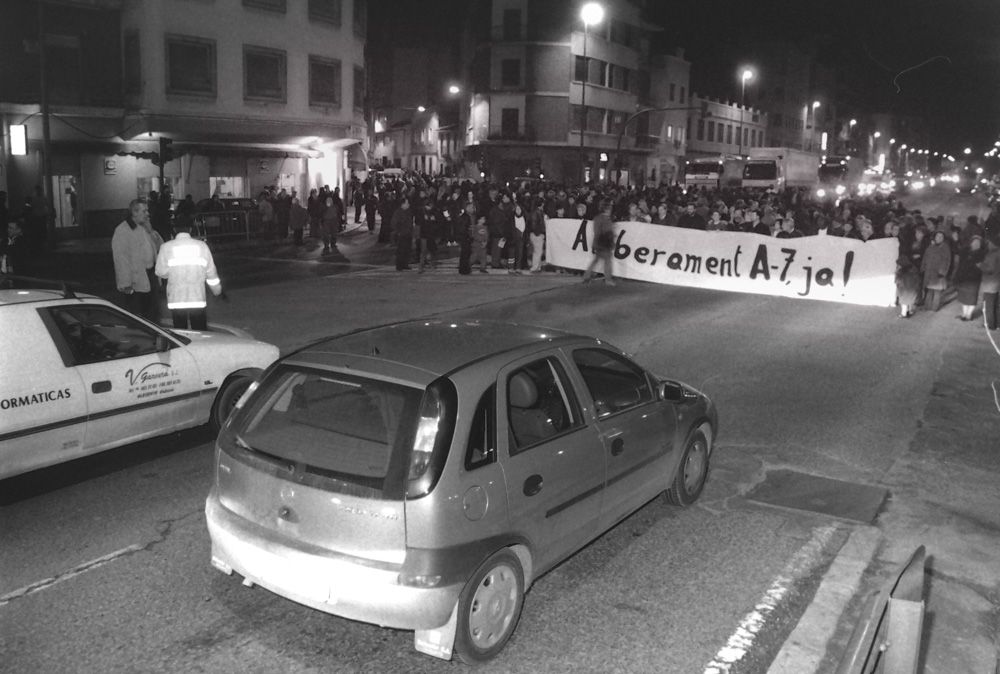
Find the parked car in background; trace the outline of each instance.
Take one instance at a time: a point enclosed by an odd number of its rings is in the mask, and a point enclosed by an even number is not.
[[[659,494],[680,507],[694,503],[704,488],[717,431],[717,412],[710,398],[682,383],[652,374],[617,348],[598,339],[538,327],[488,322],[419,321],[362,331],[321,341],[283,358],[243,398],[218,437],[214,484],[205,506],[214,567],[297,602],[342,617],[415,632],[415,649],[437,657],[475,663],[495,657],[514,632],[527,591],[537,578]]]

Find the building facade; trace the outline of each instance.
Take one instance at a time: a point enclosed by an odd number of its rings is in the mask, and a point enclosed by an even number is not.
[[[768,115],[758,109],[736,103],[694,95],[692,99],[693,110],[689,113],[688,122],[690,135],[687,146],[689,158],[713,156],[730,157],[747,156],[755,148],[768,145]]]
[[[48,188],[55,210],[56,237],[108,235],[131,199],[168,188],[176,199],[190,193],[196,201],[213,195],[253,197],[270,185],[305,194],[311,187],[344,185],[352,167],[365,168],[363,148],[366,141],[364,52],[367,13],[364,0],[70,0],[58,2],[11,0],[0,33],[9,53],[0,67],[0,108],[6,139],[11,125],[26,128],[27,154],[14,156],[5,142],[2,177],[13,207],[38,184]],[[170,160],[158,165],[161,138],[169,142]],[[47,117],[49,142],[44,142]]]
[[[471,65],[466,77],[470,90],[463,116],[466,128],[465,157],[472,172],[500,182],[520,177],[541,177],[567,183],[615,180],[620,168],[623,181],[645,183],[660,166],[658,150],[675,156],[674,138],[663,139],[664,117],[635,112],[656,106],[651,95],[652,72],[649,32],[656,28],[643,22],[641,2],[620,1],[604,3],[605,15],[593,25],[583,25],[577,4],[552,3],[539,0],[478,0],[470,9],[471,52],[463,61]],[[674,84],[687,88],[686,80]],[[681,69],[673,74],[681,80]]]

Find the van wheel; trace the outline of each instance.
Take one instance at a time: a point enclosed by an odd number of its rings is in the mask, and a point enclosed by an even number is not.
[[[516,555],[505,548],[491,556],[477,571],[466,585],[459,598],[459,607],[455,646],[455,653],[461,661],[469,665],[489,661],[502,650],[513,633],[519,619],[523,604],[524,592],[524,579],[522,567]]]
[[[254,380],[253,376],[245,375],[235,375],[228,378],[224,383],[215,399],[212,409],[210,419],[213,430],[217,432],[222,428],[239,399]]]
[[[684,507],[692,505],[699,497],[704,487],[708,472],[709,462],[709,447],[707,439],[703,430],[699,427],[689,437],[672,483],[665,493],[666,499],[671,504]]]

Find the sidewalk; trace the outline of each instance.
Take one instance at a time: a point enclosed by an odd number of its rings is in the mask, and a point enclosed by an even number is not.
[[[831,566],[811,604],[772,665],[770,672],[836,672],[856,624],[863,620],[866,601],[878,594],[919,546],[925,546],[924,613],[918,671],[927,674],[993,674],[1000,670],[1000,411],[996,397],[1000,387],[1000,351],[981,322],[975,327],[953,321],[953,303],[931,318],[938,323],[934,337],[944,340],[937,376],[908,451],[884,475],[880,484],[890,490],[890,499],[872,527],[861,527],[852,536],[865,544],[846,544]],[[810,631],[810,622],[822,613],[827,621],[831,612],[840,614],[835,631]]]

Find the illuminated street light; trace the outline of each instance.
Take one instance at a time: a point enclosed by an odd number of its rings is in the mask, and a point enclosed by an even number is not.
[[[908,145],[904,143],[900,146],[900,150],[906,150],[908,146]]]
[[[890,145],[891,145],[895,144],[896,140],[895,138],[890,138],[889,141]]]
[[[595,25],[603,20],[604,16],[604,9],[602,5],[596,2],[587,2],[581,9],[581,19],[586,26]]]
[[[821,106],[821,105],[820,101],[817,100],[812,103],[812,109],[815,110]]]
[[[857,120],[852,118],[849,122],[849,126],[852,127],[853,127],[857,124]]]
[[[417,106],[417,111],[422,113],[426,111],[426,107],[422,105],[418,105],[420,106]]]
[[[448,87],[448,92],[453,95],[460,93],[461,90],[459,86],[453,84]]]
[[[873,137],[877,139],[881,137],[881,135],[880,131],[876,131],[873,133]]]
[[[971,148],[967,147],[963,150],[963,153],[966,155],[970,155],[972,152]]]

